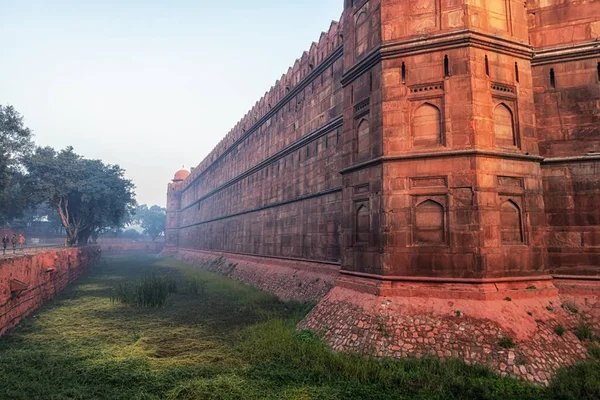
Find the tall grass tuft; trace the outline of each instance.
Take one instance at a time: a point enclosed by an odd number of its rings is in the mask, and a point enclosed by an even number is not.
[[[138,307],[160,308],[164,306],[170,294],[177,293],[179,282],[171,277],[165,276],[150,275],[145,277],[138,281],[133,282],[129,281],[124,281],[117,283],[112,292],[111,297],[111,301]]]

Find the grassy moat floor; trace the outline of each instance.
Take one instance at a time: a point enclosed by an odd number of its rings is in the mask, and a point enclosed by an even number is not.
[[[273,296],[218,275],[212,274],[173,260],[138,255],[107,258],[96,268],[0,339],[0,399],[445,399],[600,399],[600,361],[589,361],[559,372],[549,388],[537,387],[499,376],[482,367],[469,367],[458,361],[444,362],[433,360],[376,360],[331,352],[310,332],[295,333],[295,324],[310,310],[310,305],[281,302]],[[189,290],[179,290],[170,295],[163,308],[139,308],[112,301],[118,288],[145,277],[165,275],[182,282],[192,282]]]

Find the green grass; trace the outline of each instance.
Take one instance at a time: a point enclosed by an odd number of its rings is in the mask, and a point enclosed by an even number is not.
[[[593,327],[589,324],[583,320],[581,320],[575,330],[575,334],[578,338],[579,340],[583,341],[588,340],[592,340],[594,337]]]
[[[309,310],[311,305],[282,302],[270,295],[221,276],[199,270],[171,259],[160,260],[146,256],[109,257],[99,266],[0,339],[0,399],[373,399],[591,399],[600,397],[600,362],[590,361],[561,371],[548,389],[537,387],[499,376],[482,367],[470,367],[459,361],[442,362],[432,359],[377,360],[329,351],[312,331],[295,331],[296,324]],[[160,307],[117,299],[120,290],[126,297],[144,287],[162,291],[163,282],[172,282],[168,293]]]

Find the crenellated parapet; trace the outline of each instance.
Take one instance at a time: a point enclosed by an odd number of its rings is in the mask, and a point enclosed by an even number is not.
[[[332,21],[328,31],[321,34],[318,42],[313,42],[309,50],[304,52],[302,56],[275,83],[254,106],[215,147],[196,168],[194,168],[187,182],[192,181],[205,172],[208,168],[234,145],[245,139],[260,126],[265,123],[267,118],[275,110],[282,107],[289,102],[291,98],[290,94],[325,63],[331,55],[341,50],[342,40],[342,25],[336,21]]]

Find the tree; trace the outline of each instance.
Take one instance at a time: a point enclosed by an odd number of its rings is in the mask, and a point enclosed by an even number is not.
[[[145,204],[138,207],[135,214],[135,221],[140,224],[145,234],[149,235],[152,239],[153,243],[161,234],[165,233],[166,225],[166,209],[156,205],[149,208]]]
[[[31,130],[24,125],[23,118],[12,106],[4,106],[0,105],[0,225],[6,224],[16,218],[21,216],[23,211],[28,205],[27,197],[23,195],[22,188],[20,184],[23,175],[22,162],[25,156],[31,153],[33,146]]]
[[[134,187],[131,181],[124,178],[124,171],[117,165],[106,165],[100,161],[85,159],[75,153],[71,147],[58,152],[49,147],[35,149],[34,153],[24,159],[28,174],[25,179],[26,185],[31,197],[40,203],[47,203],[56,209],[67,234],[68,245],[85,244],[91,239],[95,241],[102,232],[122,226],[130,221],[135,210]]]

